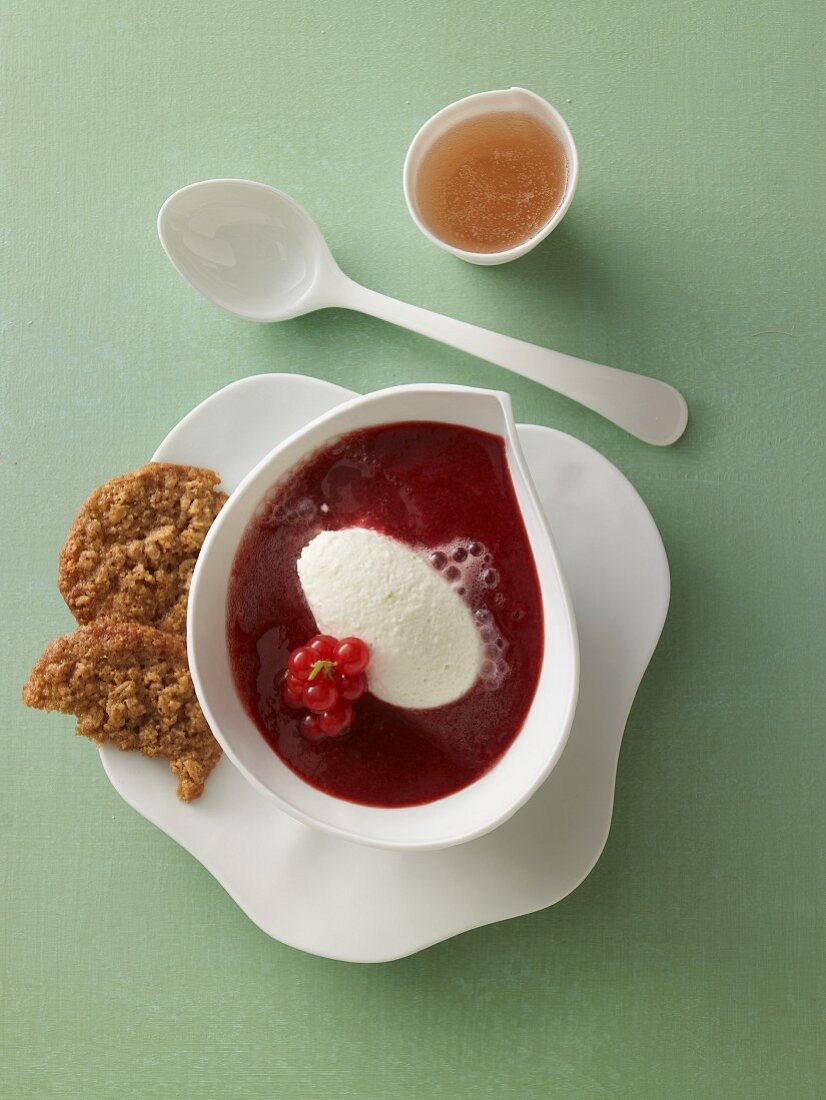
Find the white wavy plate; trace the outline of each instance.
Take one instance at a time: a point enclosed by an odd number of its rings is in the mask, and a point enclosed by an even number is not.
[[[597,452],[569,436],[541,426],[519,426],[520,439],[555,536],[574,603],[580,639],[581,681],[578,709],[568,744],[551,776],[530,802],[501,828],[471,843],[434,852],[397,853],[351,844],[297,823],[250,787],[224,756],[210,779],[204,797],[187,806],[175,798],[175,780],[165,763],[105,746],[100,755],[112,784],[129,804],[194,855],[263,931],[283,942],[314,954],[347,961],[380,962],[402,957],[471,928],[535,911],[556,903],[583,881],[598,859],[608,835],[619,746],[632,701],[660,635],[669,603],[670,579],[663,544],[649,511],[625,477]],[[315,417],[353,396],[351,392],[320,380],[288,375],[266,375],[235,382],[199,405],[172,430],[154,455],[154,459],[207,466],[220,471],[228,491],[279,441]]]

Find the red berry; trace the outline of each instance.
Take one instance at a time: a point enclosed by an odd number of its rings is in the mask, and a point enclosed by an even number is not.
[[[302,734],[308,739],[312,741],[317,741],[321,740],[325,737],[325,733],[320,727],[317,717],[313,715],[308,715],[302,720],[301,727]]]
[[[288,706],[295,709],[301,709],[304,705],[301,690],[302,685],[298,685],[300,690],[296,691],[292,682],[292,678],[288,677],[282,684],[281,694],[283,702]]]
[[[339,737],[351,728],[353,721],[353,710],[349,703],[341,701],[336,707],[324,711],[317,719],[319,729],[328,737]]]
[[[306,681],[310,675],[313,665],[317,658],[316,654],[306,646],[295,649],[290,655],[288,665],[289,672],[300,681]]]
[[[318,741],[326,737],[339,737],[351,728],[353,721],[353,710],[350,704],[361,698],[367,689],[365,670],[369,661],[369,649],[362,640],[352,637],[340,641],[328,635],[319,634],[310,638],[306,644],[292,651],[280,688],[283,704],[296,709],[307,708],[311,713],[305,716],[301,723],[302,733],[311,740]]]
[[[339,701],[339,688],[333,680],[322,676],[302,686],[302,698],[304,705],[313,712],[318,713],[334,708]]]
[[[341,671],[348,676],[356,676],[364,672],[368,665],[370,656],[368,647],[362,640],[354,637],[349,637],[340,641],[335,650],[335,658]]]
[[[362,674],[355,676],[348,676],[344,674],[340,674],[336,677],[339,688],[341,698],[350,702],[354,702],[360,699],[364,694],[366,690],[366,677]]]
[[[337,644],[336,639],[328,635],[316,635],[308,641],[306,647],[314,654],[313,661],[321,659],[324,660],[333,660]]]

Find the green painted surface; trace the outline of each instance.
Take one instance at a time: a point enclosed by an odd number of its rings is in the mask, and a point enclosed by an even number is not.
[[[17,1097],[461,1097],[814,1098],[826,1094],[817,1001],[824,988],[823,754],[823,298],[823,192],[822,5],[815,1],[499,4],[484,0],[342,3],[6,0],[2,7],[2,361],[0,443],[6,502],[2,549],[2,894],[0,1095]],[[471,933],[399,963],[367,969],[310,958],[265,938],[198,864],[124,804],[107,783],[93,749],[72,739],[72,721],[23,711],[18,691],[43,643],[71,625],[53,582],[57,552],[76,508],[92,485],[144,461],[183,412],[230,380],[271,369],[313,374],[363,390],[400,382],[439,380],[509,387],[520,418],[561,427],[595,445],[631,477],[658,520],[673,564],[674,596],[666,632],[631,715],[621,758],[613,832],[598,868],[568,900],[546,912]],[[174,276],[155,238],[154,215],[167,193],[192,180],[223,175],[264,179],[295,195],[316,217],[346,271],[380,290],[576,354],[662,376],[686,393],[693,417],[685,440],[668,451],[650,449],[533,384],[369,319],[334,311],[274,327],[256,327],[218,313]],[[402,157],[415,128],[439,106],[472,91],[514,83],[545,93],[569,118],[582,154],[581,191],[563,226],[528,259],[489,271],[460,264],[423,240],[407,217],[400,186]]]

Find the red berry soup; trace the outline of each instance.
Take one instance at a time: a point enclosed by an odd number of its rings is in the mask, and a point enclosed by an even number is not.
[[[227,609],[228,644],[235,685],[246,710],[274,752],[306,782],[335,797],[377,807],[407,807],[445,797],[476,781],[500,759],[523,725],[536,690],[543,653],[543,610],[535,563],[507,466],[503,439],[466,427],[411,421],[365,429],[337,438],[291,471],[270,490],[245,531],[233,565]],[[395,656],[395,676],[411,706],[394,702],[379,630],[372,641],[345,620],[338,631],[325,634],[303,566],[315,546],[332,544],[353,559],[321,572],[325,597],[341,595],[343,608],[370,604],[375,546],[420,591],[447,601],[431,624],[456,624],[457,651],[461,626],[463,653],[474,656],[460,696],[431,706],[417,689],[418,670],[447,667],[456,655],[439,630],[409,635]],[[386,595],[388,621],[396,622],[394,601],[405,601],[404,584]],[[360,597],[337,589],[357,577]]]

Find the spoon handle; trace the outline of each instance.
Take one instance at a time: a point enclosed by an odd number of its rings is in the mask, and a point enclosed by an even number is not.
[[[685,430],[688,414],[686,402],[677,390],[660,380],[579,359],[427,310],[375,292],[345,277],[335,304],[369,314],[457,348],[528,378],[585,406],[647,443],[663,446],[675,442]]]

